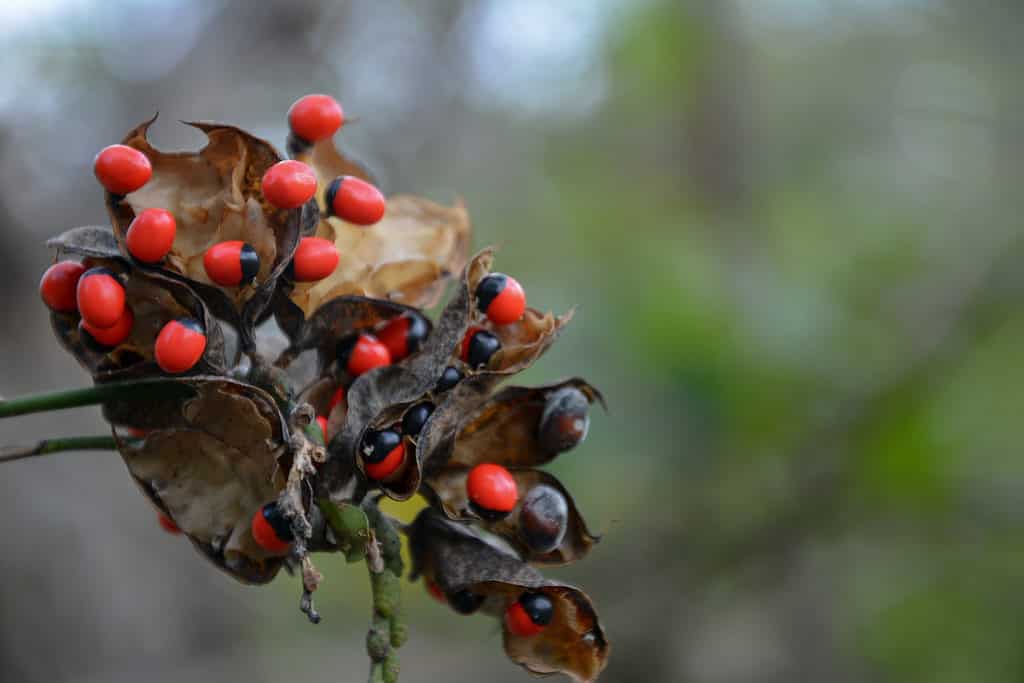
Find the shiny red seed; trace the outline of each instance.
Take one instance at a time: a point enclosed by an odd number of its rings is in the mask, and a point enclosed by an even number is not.
[[[293,103],[288,112],[288,122],[293,133],[300,138],[309,142],[315,142],[332,137],[344,124],[344,114],[341,105],[332,97],[322,94],[311,94],[303,97]]]
[[[328,431],[328,425],[327,418],[323,416],[316,416],[316,423],[320,428],[322,436],[323,441],[325,444],[329,442]]]
[[[386,201],[384,196],[376,186],[353,176],[341,176],[332,181],[326,192],[326,199],[330,213],[349,223],[364,226],[373,225],[382,219],[386,211]]]
[[[346,398],[346,388],[342,385],[337,388],[333,394],[330,400],[327,412],[329,416],[333,409]]]
[[[251,532],[254,539],[264,550],[274,554],[284,554],[288,552],[291,546],[291,536],[287,526],[287,522],[280,513],[275,502],[263,506],[255,512],[251,520]]]
[[[152,175],[152,166],[148,158],[143,152],[125,145],[115,144],[105,148],[98,153],[94,160],[94,174],[107,191],[117,195],[124,195],[138,190],[149,181]]]
[[[522,637],[531,637],[543,631],[553,620],[555,611],[554,604],[551,599],[542,593],[524,593],[518,600],[507,607],[505,614],[505,624],[509,631],[514,635]]]
[[[466,487],[468,496],[471,501],[485,510],[497,512],[509,512],[514,508],[518,498],[518,491],[516,482],[512,474],[505,468],[499,465],[488,463],[476,465],[470,472],[466,481]]]
[[[364,469],[367,476],[375,480],[384,480],[395,472],[402,465],[405,455],[405,448],[404,443],[401,443],[386,455],[384,459],[376,463],[368,463],[364,462]]]
[[[77,307],[83,318],[88,324],[96,328],[111,327],[119,321],[124,312],[126,296],[124,288],[110,271],[100,268],[95,268],[85,272],[78,281],[76,292]]]
[[[206,344],[206,335],[198,322],[190,319],[168,321],[161,330],[156,340],[155,347],[155,356],[157,363],[162,370],[170,374],[178,374],[186,372],[194,367],[200,360],[205,350]]]
[[[317,179],[313,170],[307,165],[301,162],[293,160],[286,160],[277,163],[267,170],[262,179],[262,194],[271,205],[281,209],[292,209],[301,206],[314,196],[317,188]]]
[[[300,242],[295,253],[293,264],[294,280],[300,282],[310,282],[324,279],[333,273],[339,261],[339,254],[333,242],[327,239],[315,237],[304,237]]]
[[[130,336],[134,322],[134,316],[130,308],[126,307],[121,317],[113,326],[106,328],[96,328],[83,319],[79,323],[81,329],[85,331],[99,345],[110,348],[116,347],[125,341]]]
[[[157,208],[150,208],[142,211],[132,221],[127,232],[126,239],[127,247],[132,256],[145,263],[156,263],[162,260],[172,248],[176,233],[176,221],[172,213],[166,210]]]
[[[375,336],[365,333],[358,335],[353,343],[349,340],[342,343],[339,355],[339,360],[348,373],[353,376],[358,376],[376,367],[386,366],[391,364],[390,352]]]
[[[234,287],[251,281],[258,275],[260,264],[259,257],[253,246],[239,240],[232,240],[215,244],[206,251],[203,259],[204,269],[208,277],[215,283],[224,287]]]
[[[72,261],[61,261],[50,266],[43,275],[39,284],[39,292],[43,301],[50,309],[60,312],[71,312],[77,310],[76,292],[79,279],[87,269],[83,264]]]
[[[514,278],[500,273],[493,273],[482,279],[476,289],[475,294],[480,308],[494,324],[507,324],[515,322],[522,318],[526,308],[526,298],[523,288]]]

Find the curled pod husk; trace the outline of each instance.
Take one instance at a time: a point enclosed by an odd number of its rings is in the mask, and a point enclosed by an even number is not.
[[[370,331],[378,324],[407,312],[419,314],[417,310],[394,302],[357,296],[345,295],[332,300],[323,305],[308,319],[288,316],[277,320],[290,339],[289,346],[278,359],[277,365],[288,366],[301,352],[316,349],[321,372],[325,372],[334,360],[338,343],[353,332]]]
[[[569,491],[552,475],[542,471],[526,468],[509,468],[519,492],[515,507],[501,519],[482,519],[471,509],[466,487],[466,480],[471,468],[463,466],[452,466],[426,475],[422,487],[423,494],[451,520],[461,521],[478,520],[479,524],[488,531],[503,538],[529,562],[537,564],[562,565],[581,560],[600,538],[590,532]],[[558,522],[559,528],[550,532],[551,542],[538,545],[535,540],[537,536],[537,520],[532,511],[526,509],[526,503],[531,492],[542,486],[549,488],[551,496],[560,496],[562,503]]]
[[[57,236],[47,240],[46,246],[55,250],[58,258],[66,254],[87,257],[113,259],[118,259],[122,257],[118,243],[111,228],[103,226],[80,226],[66,231]]]
[[[292,258],[305,223],[314,226],[318,219],[316,203],[312,199],[302,207],[290,210],[277,209],[266,202],[260,189],[263,173],[282,158],[271,144],[232,126],[210,123],[187,123],[203,132],[208,137],[208,144],[197,152],[165,153],[153,147],[147,139],[147,131],[155,118],[130,131],[122,143],[142,151],[149,159],[153,169],[152,177],[141,189],[122,197],[107,192],[106,199],[115,235],[125,255],[130,257],[125,242],[128,229],[136,214],[147,208],[166,209],[176,217],[177,229],[173,247],[162,263],[154,266],[136,264],[188,282],[198,290],[215,314],[238,327],[244,348],[250,348],[253,343],[253,328],[270,302],[278,279]],[[221,287],[208,278],[202,258],[209,247],[226,240],[240,240],[253,246],[260,260],[259,270],[253,283],[235,287]]]
[[[538,387],[509,386],[492,395],[483,405],[461,419],[450,458],[446,461],[431,460],[430,468],[459,465],[471,467],[482,462],[489,462],[508,467],[530,467],[545,464],[582,441],[588,429],[587,409],[591,403],[598,402],[604,407],[604,400],[599,391],[581,378],[574,378]]]
[[[256,387],[224,378],[198,377],[164,380],[191,389],[192,395],[186,398],[143,400],[112,404],[112,413],[125,424],[148,424],[150,429],[143,439],[127,439],[117,434],[119,449],[131,475],[147,497],[187,535],[197,549],[223,571],[242,582],[261,584],[272,580],[283,563],[282,557],[269,555],[253,539],[249,525],[253,514],[261,505],[278,497],[290,467],[287,426],[272,397]]]
[[[529,565],[489,544],[462,526],[451,522],[432,510],[424,510],[410,528],[410,546],[413,562],[413,578],[422,575],[449,594],[465,589],[485,598],[481,610],[501,618],[505,651],[509,658],[535,675],[562,673],[581,683],[594,681],[605,667],[610,647],[590,598],[578,588],[546,579]],[[544,593],[554,604],[554,619],[541,633],[527,637],[514,635],[506,626],[502,617],[505,609],[527,591]]]
[[[77,312],[61,313],[51,311],[51,325],[59,342],[98,383],[158,375],[163,374],[154,359],[155,340],[164,325],[174,319],[189,318],[197,320],[204,326],[207,342],[202,357],[189,374],[223,374],[226,370],[224,339],[218,322],[209,313],[204,303],[194,291],[182,281],[134,268],[120,256],[104,257],[97,256],[98,248],[77,246],[71,242],[58,243],[58,238],[47,243],[61,252],[88,256],[94,266],[102,266],[117,274],[125,289],[126,305],[132,312],[134,320],[129,337],[115,347],[108,348],[101,346],[83,334],[79,326],[81,318]]]

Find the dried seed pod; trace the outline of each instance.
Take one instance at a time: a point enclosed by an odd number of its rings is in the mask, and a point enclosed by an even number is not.
[[[153,176],[144,186],[124,197],[107,193],[107,203],[118,242],[124,246],[128,229],[136,214],[150,208],[164,209],[173,213],[178,222],[172,249],[155,269],[162,273],[191,282],[216,315],[237,325],[244,344],[251,345],[252,329],[270,301],[276,281],[290,261],[298,243],[303,223],[315,223],[317,218],[316,204],[312,199],[303,207],[283,211],[272,206],[261,196],[260,181],[265,172],[281,159],[270,144],[232,126],[202,123],[188,123],[206,134],[209,143],[197,152],[165,153],[153,147],[146,137],[152,120],[142,124],[128,134],[122,143],[143,152],[152,164]],[[224,287],[212,280],[204,268],[204,255],[210,247],[225,241],[239,241],[251,245],[257,255],[259,267],[252,286]]]
[[[92,258],[95,263],[117,274],[124,283],[127,310],[131,311],[133,318],[129,334],[114,346],[90,343],[88,330],[83,336],[78,313],[51,313],[51,324],[59,341],[98,382],[161,375],[155,359],[155,340],[166,323],[179,318],[192,318],[200,321],[207,331],[207,345],[193,371],[197,374],[223,373],[226,369],[223,335],[218,324],[194,291],[184,282],[166,277],[156,272],[134,268],[119,257],[108,259]]]
[[[115,402],[112,409],[123,424],[147,424],[152,427],[143,440],[120,440],[119,449],[132,476],[161,513],[167,514],[205,556],[226,573],[245,583],[264,583],[272,579],[282,564],[280,559],[260,546],[250,531],[252,514],[267,501],[275,499],[285,483],[284,476],[291,464],[282,446],[288,441],[287,427],[272,397],[258,388],[221,378],[165,379],[189,392],[191,396],[172,400]]]
[[[410,547],[414,564],[412,578],[422,575],[449,595],[464,591],[484,597],[480,610],[501,619],[506,654],[516,663],[537,675],[561,673],[580,683],[594,681],[605,667],[610,647],[589,596],[574,587],[546,579],[530,566],[494,547],[461,526],[446,520],[435,511],[426,509],[415,521],[410,532]],[[508,608],[521,601],[524,595],[540,595],[550,605],[546,614],[536,613],[540,621],[547,621],[541,630],[526,634],[510,629],[504,617]]]
[[[518,502],[505,517],[488,517],[477,514],[467,491],[467,479],[471,470],[460,465],[425,474],[421,492],[450,519],[458,521],[477,519],[483,528],[503,538],[520,552],[527,561],[538,564],[559,565],[571,563],[583,558],[600,538],[590,532],[571,495],[554,476],[542,471],[530,469],[510,469],[520,495]],[[539,487],[546,487],[559,496],[566,507],[563,513],[558,510],[559,501],[555,498],[539,501],[531,500],[528,507],[526,494]],[[551,523],[542,518],[549,515],[554,518]],[[564,524],[559,521],[564,514]]]

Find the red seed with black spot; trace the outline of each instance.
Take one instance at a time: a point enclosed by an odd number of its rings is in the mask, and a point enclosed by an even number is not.
[[[218,243],[212,246],[205,252],[203,260],[204,268],[207,275],[214,283],[224,287],[233,287],[249,283],[255,279],[260,269],[260,260],[258,254],[253,246],[240,240],[232,240]]]
[[[485,463],[477,465],[470,470],[466,480],[466,489],[472,510],[485,519],[494,521],[504,518],[514,509],[518,499],[518,489],[515,479],[509,470],[497,464]]]
[[[323,94],[310,94],[302,97],[291,105],[287,116],[290,128],[295,136],[307,143],[312,143],[332,137],[344,125],[344,113],[340,103],[331,96]]]
[[[500,340],[492,333],[480,327],[471,327],[466,333],[462,341],[460,357],[465,362],[475,369],[484,368],[501,347]]]
[[[152,175],[152,166],[148,158],[143,152],[122,144],[116,144],[106,147],[97,154],[94,160],[94,172],[96,177],[106,190],[115,195],[124,195],[138,190],[149,181]]]
[[[374,368],[390,365],[391,357],[387,348],[373,335],[365,333],[359,333],[347,337],[338,344],[336,350],[337,359],[340,367],[353,377],[358,376]]]
[[[83,264],[73,261],[61,261],[52,265],[44,272],[39,285],[39,293],[44,303],[52,310],[59,312],[72,312],[77,310],[76,292],[79,279],[86,272],[86,268]]]
[[[478,308],[495,324],[507,324],[515,322],[522,318],[526,308],[526,296],[521,286],[513,277],[500,273],[491,273],[482,279],[477,286],[475,293]]]
[[[517,636],[524,637],[531,637],[541,632],[553,621],[555,609],[554,604],[550,598],[542,593],[536,592],[526,592],[521,595],[519,599],[507,608],[505,616],[505,623],[510,632]]]
[[[317,186],[317,177],[312,168],[301,162],[293,160],[285,160],[275,164],[266,171],[261,181],[261,190],[264,197],[272,206],[281,209],[292,209],[300,207],[312,198],[316,192]]]
[[[191,370],[200,360],[205,350],[207,338],[202,325],[196,320],[187,318],[173,320],[164,325],[157,337],[154,351],[157,364],[165,372],[172,374],[180,374]]]
[[[336,178],[329,184],[325,194],[328,215],[336,216],[346,222],[362,226],[369,226],[381,221],[386,211],[386,201],[384,195],[373,185],[355,176],[341,176]]]
[[[117,276],[111,271],[105,268],[92,268],[81,275],[76,286],[76,300],[78,310],[87,323],[95,328],[104,328],[113,326],[120,320],[124,312],[126,299],[125,290]]]
[[[270,553],[280,555],[288,552],[294,537],[289,521],[285,518],[276,501],[267,503],[255,512],[251,521],[251,532],[254,539],[262,548]]]
[[[378,329],[375,334],[380,341],[388,348],[393,362],[397,362],[418,351],[421,347],[429,332],[429,325],[424,317],[416,313],[407,312],[390,320]]]

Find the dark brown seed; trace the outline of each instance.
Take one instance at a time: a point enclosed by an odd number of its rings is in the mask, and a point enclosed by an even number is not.
[[[548,398],[540,420],[538,437],[541,447],[549,453],[561,453],[574,447],[585,439],[589,426],[589,403],[586,397],[580,390],[573,387],[564,387],[551,394]]]
[[[523,501],[519,517],[519,531],[522,539],[533,552],[540,553],[547,553],[558,547],[564,538],[568,524],[569,509],[565,497],[555,488],[545,484],[541,484],[530,489]]]

